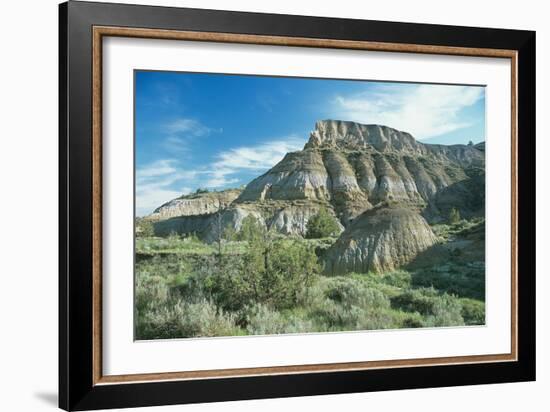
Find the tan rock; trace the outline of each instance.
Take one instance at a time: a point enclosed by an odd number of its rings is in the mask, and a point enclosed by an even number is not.
[[[371,272],[381,272],[396,269],[410,262],[420,253],[426,250],[435,244],[437,239],[430,227],[420,213],[412,208],[407,208],[399,204],[388,205],[384,204],[368,211],[356,218],[327,251],[324,259],[325,263],[325,274],[336,275],[352,272],[364,273]]]

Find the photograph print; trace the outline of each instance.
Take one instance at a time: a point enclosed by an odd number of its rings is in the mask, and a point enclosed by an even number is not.
[[[485,88],[481,85],[459,85],[135,70],[135,128],[135,297],[134,338],[138,340],[342,332],[449,327],[468,327],[485,325]]]

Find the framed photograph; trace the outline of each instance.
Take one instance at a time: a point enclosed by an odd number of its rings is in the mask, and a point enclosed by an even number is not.
[[[60,383],[60,408],[80,410],[535,380],[535,32],[524,31],[82,2],[60,4]]]

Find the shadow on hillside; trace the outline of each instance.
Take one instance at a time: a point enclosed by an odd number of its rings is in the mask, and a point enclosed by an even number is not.
[[[418,255],[406,268],[411,274],[411,284],[415,287],[433,287],[439,291],[465,298],[470,298],[485,301],[485,271],[484,242],[477,237],[473,239],[471,235],[457,238],[445,244],[437,244]]]
[[[485,210],[485,174],[482,168],[471,168],[467,170],[468,178],[454,183],[439,190],[431,203],[423,214],[430,222],[432,215],[448,216],[449,212],[454,208],[458,209],[463,218],[483,217]]]
[[[168,236],[173,233],[182,234],[200,233],[207,229],[211,218],[216,214],[204,214],[202,215],[180,216],[171,218],[153,223],[154,232],[156,236]]]

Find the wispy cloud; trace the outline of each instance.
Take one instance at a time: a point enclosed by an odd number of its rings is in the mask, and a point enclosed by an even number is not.
[[[180,118],[172,119],[163,125],[162,132],[165,136],[163,142],[163,146],[170,151],[181,152],[188,151],[190,142],[195,138],[205,137],[213,133],[221,133],[223,129],[214,129],[207,126],[196,119],[181,117]]]
[[[155,208],[168,201],[185,193],[189,193],[191,189],[184,184],[196,176],[196,171],[185,171],[178,168],[177,163],[175,159],[162,159],[136,169],[136,212],[138,216],[142,216],[151,213]]]
[[[179,134],[184,133],[193,136],[202,136],[206,135],[210,133],[212,129],[204,125],[200,122],[194,119],[188,118],[179,118],[168,122],[165,126],[166,131],[170,134]]]
[[[174,166],[174,160],[170,159],[163,159],[155,162],[137,170],[136,176],[138,180],[146,180],[152,178],[169,174],[174,172],[177,170]]]
[[[188,188],[182,188],[181,190],[153,189],[140,192],[136,192],[136,216],[145,216],[151,213],[158,207],[168,201],[184,194],[188,193],[192,190]]]
[[[387,84],[372,87],[366,91],[351,95],[338,95],[335,100],[335,109],[337,116],[343,120],[351,120],[371,124],[383,124],[401,130],[409,132],[419,139],[424,139],[437,136],[473,125],[472,120],[463,115],[462,110],[477,103],[484,95],[484,88],[468,86],[434,85],[417,85]]]
[[[299,150],[303,147],[305,141],[297,136],[292,135],[288,137],[267,142],[254,146],[239,147],[222,152],[217,155],[214,163],[212,163],[208,181],[206,182],[206,186],[215,188],[238,182],[237,175],[244,173],[261,173],[272,167],[282,159],[286,153]]]
[[[223,188],[241,183],[248,183],[248,179],[263,173],[280,161],[287,153],[301,149],[305,143],[304,139],[293,136],[289,136],[252,146],[239,147],[220,152],[214,156],[213,161],[193,170],[187,170],[182,168],[178,160],[172,158],[164,159],[139,167],[136,172],[136,208],[138,216],[146,215],[165,202],[187,193],[199,187],[205,187],[215,189]]]

